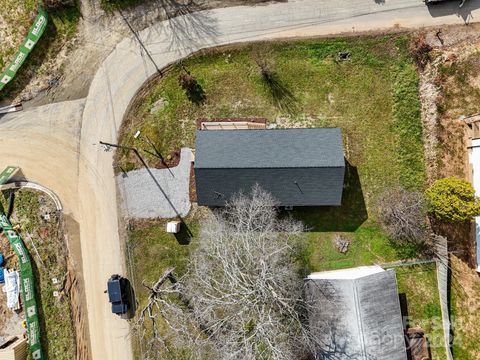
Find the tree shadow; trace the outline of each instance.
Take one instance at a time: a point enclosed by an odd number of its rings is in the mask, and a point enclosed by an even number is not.
[[[430,244],[426,241],[418,241],[418,242],[410,240],[397,240],[390,238],[388,238],[389,244],[394,250],[398,258],[403,259],[412,259],[416,258],[421,259],[432,259],[435,254]]]
[[[341,206],[296,207],[294,207],[293,213],[293,217],[303,221],[308,231],[317,232],[315,231],[329,232],[333,231],[340,232],[350,232],[354,231],[364,223],[368,217],[366,206],[357,168],[353,166],[345,159],[346,165],[343,192]]]
[[[203,9],[202,5],[194,0],[190,0],[187,4],[181,3],[177,0],[156,0],[160,7],[164,9],[167,20],[167,26],[171,28],[168,34],[170,43],[168,49],[182,54],[197,50],[207,45],[212,43],[212,39],[218,35],[217,24],[216,18],[212,17],[209,12]],[[140,46],[143,54],[151,61],[158,73],[162,73],[154,59],[151,52],[148,48],[148,44],[144,43],[139,35],[139,31],[135,30],[125,15],[121,8],[117,7],[118,12]]]
[[[258,65],[262,82],[269,93],[276,107],[281,110],[290,113],[294,113],[297,109],[297,100],[293,94],[280,80],[276,72],[274,71],[272,61],[272,54],[268,52],[266,53],[260,53],[255,50],[252,54],[253,61]]]
[[[184,68],[186,73],[179,75],[178,79],[180,85],[183,89],[188,99],[193,103],[197,105],[200,105],[204,103],[206,98],[206,94],[201,85],[194,76],[191,75],[189,71]]]
[[[336,286],[334,281],[305,279],[305,297],[308,310],[308,329],[312,336],[311,338],[313,355],[312,359],[336,360],[345,359],[363,359],[363,354],[358,353],[350,343],[350,333],[348,327],[345,323],[345,318],[344,314],[341,310],[343,299],[342,291]]]
[[[274,73],[267,74],[263,74],[262,79],[272,98],[274,103],[277,108],[288,113],[294,113],[298,108],[297,104],[297,100],[291,91],[279,80],[278,75]]]
[[[206,97],[205,93],[201,85],[200,85],[197,81],[191,90],[187,91],[187,96],[189,100],[190,101],[195,104],[199,105],[205,102]]]
[[[219,35],[217,28],[217,19],[211,16],[209,12],[203,9],[202,3],[195,0],[190,0],[187,4],[181,3],[177,0],[156,0],[164,8],[170,30],[170,39],[169,50],[173,50],[182,53],[186,53],[204,46],[211,42],[211,39]]]
[[[157,73],[161,73],[160,69],[153,58],[150,51],[149,51],[140,37],[138,31],[135,30],[128,20],[120,8],[118,11],[120,15],[126,24],[129,29],[132,33],[139,44],[141,48],[142,52],[142,58],[144,52],[155,68]]]

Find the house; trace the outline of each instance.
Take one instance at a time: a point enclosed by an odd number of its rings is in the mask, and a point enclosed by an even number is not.
[[[341,131],[337,128],[310,128],[312,129],[238,130],[197,130],[194,169],[198,204],[204,206],[223,206],[236,193],[242,191],[247,194],[256,183],[272,194],[281,206],[341,206],[345,167]]]
[[[406,360],[407,358],[399,296],[397,291],[396,276],[394,269],[385,270],[378,266],[365,266],[341,270],[313,273],[306,278],[306,298],[309,305],[309,325],[317,345],[316,359],[355,360]]]

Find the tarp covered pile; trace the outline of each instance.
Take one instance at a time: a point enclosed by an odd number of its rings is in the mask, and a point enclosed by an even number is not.
[[[5,292],[7,297],[7,308],[14,310],[18,310],[20,307],[19,300],[20,286],[19,275],[17,271],[10,271],[6,269],[3,269],[5,284],[3,288],[3,292]]]

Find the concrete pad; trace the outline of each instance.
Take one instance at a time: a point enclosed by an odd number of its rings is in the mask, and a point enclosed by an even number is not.
[[[191,163],[191,150],[188,148],[181,148],[180,161],[178,166],[167,169],[141,169],[128,172],[126,176],[123,174],[117,175],[116,180],[122,195],[122,207],[125,217],[146,219],[149,218],[172,218],[178,216],[186,216],[190,210],[189,191],[189,183]]]

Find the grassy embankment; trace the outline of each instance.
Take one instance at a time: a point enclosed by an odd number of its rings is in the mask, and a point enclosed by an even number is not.
[[[71,45],[71,40],[76,34],[80,13],[76,5],[72,5],[49,11],[49,21],[45,32],[15,77],[0,93],[0,100],[13,97],[17,94],[37,76],[58,76],[58,71],[54,71],[56,57],[63,48]],[[3,72],[10,63],[23,41],[37,14],[37,9],[40,2],[36,0],[0,0],[0,7],[2,11],[0,19],[4,25],[0,29],[0,36],[2,43],[0,50],[0,72]]]

